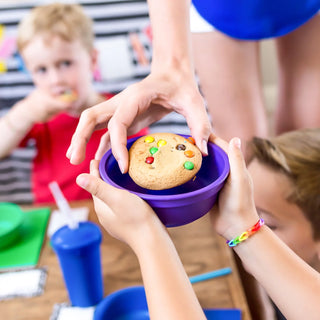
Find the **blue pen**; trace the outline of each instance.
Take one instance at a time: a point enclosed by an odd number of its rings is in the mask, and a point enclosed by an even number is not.
[[[192,284],[198,282],[215,278],[226,275],[230,274],[232,272],[231,268],[227,267],[228,268],[224,268],[201,274],[190,277],[189,278],[189,279]]]

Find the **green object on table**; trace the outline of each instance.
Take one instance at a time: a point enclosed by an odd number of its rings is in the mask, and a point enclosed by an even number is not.
[[[45,234],[50,213],[50,208],[39,208],[24,212],[24,219],[20,229],[20,238],[12,245],[0,250],[0,270],[4,269],[30,267],[37,265],[39,258]]]
[[[20,207],[17,205],[12,203],[8,203],[2,202],[4,203],[0,203],[0,250],[6,247],[12,245],[19,238],[19,234],[20,228],[23,222],[24,214]]]

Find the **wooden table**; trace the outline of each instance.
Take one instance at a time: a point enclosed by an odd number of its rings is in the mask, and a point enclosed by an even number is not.
[[[251,320],[249,310],[231,249],[227,247],[223,239],[212,231],[208,215],[192,223],[184,226],[168,229],[175,244],[188,275],[190,276],[225,267],[232,267],[232,273],[222,277],[193,284],[195,291],[203,308],[238,308],[242,310],[242,320]],[[57,258],[46,240],[43,246],[39,266],[47,267],[48,273],[44,294],[33,298],[18,298],[0,302],[0,318],[10,320],[42,320],[49,319],[55,304],[69,301],[63,281]],[[103,229],[103,240],[101,249],[105,296],[124,287],[142,284],[139,266],[136,257],[128,246],[112,238]],[[88,206],[90,210],[89,220],[98,223],[91,201],[84,201],[71,204],[72,207]]]

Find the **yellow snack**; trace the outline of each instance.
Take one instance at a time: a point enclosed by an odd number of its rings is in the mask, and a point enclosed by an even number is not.
[[[72,102],[76,101],[78,96],[77,97],[77,93],[73,90],[67,90],[59,96],[59,99],[62,101],[71,103]]]

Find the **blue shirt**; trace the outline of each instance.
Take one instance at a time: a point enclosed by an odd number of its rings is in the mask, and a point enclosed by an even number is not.
[[[281,36],[286,34],[295,29],[310,19],[320,8],[320,0],[227,0],[192,0],[194,6],[202,17],[214,27],[224,33],[232,37],[245,40],[258,40],[266,38]]]

